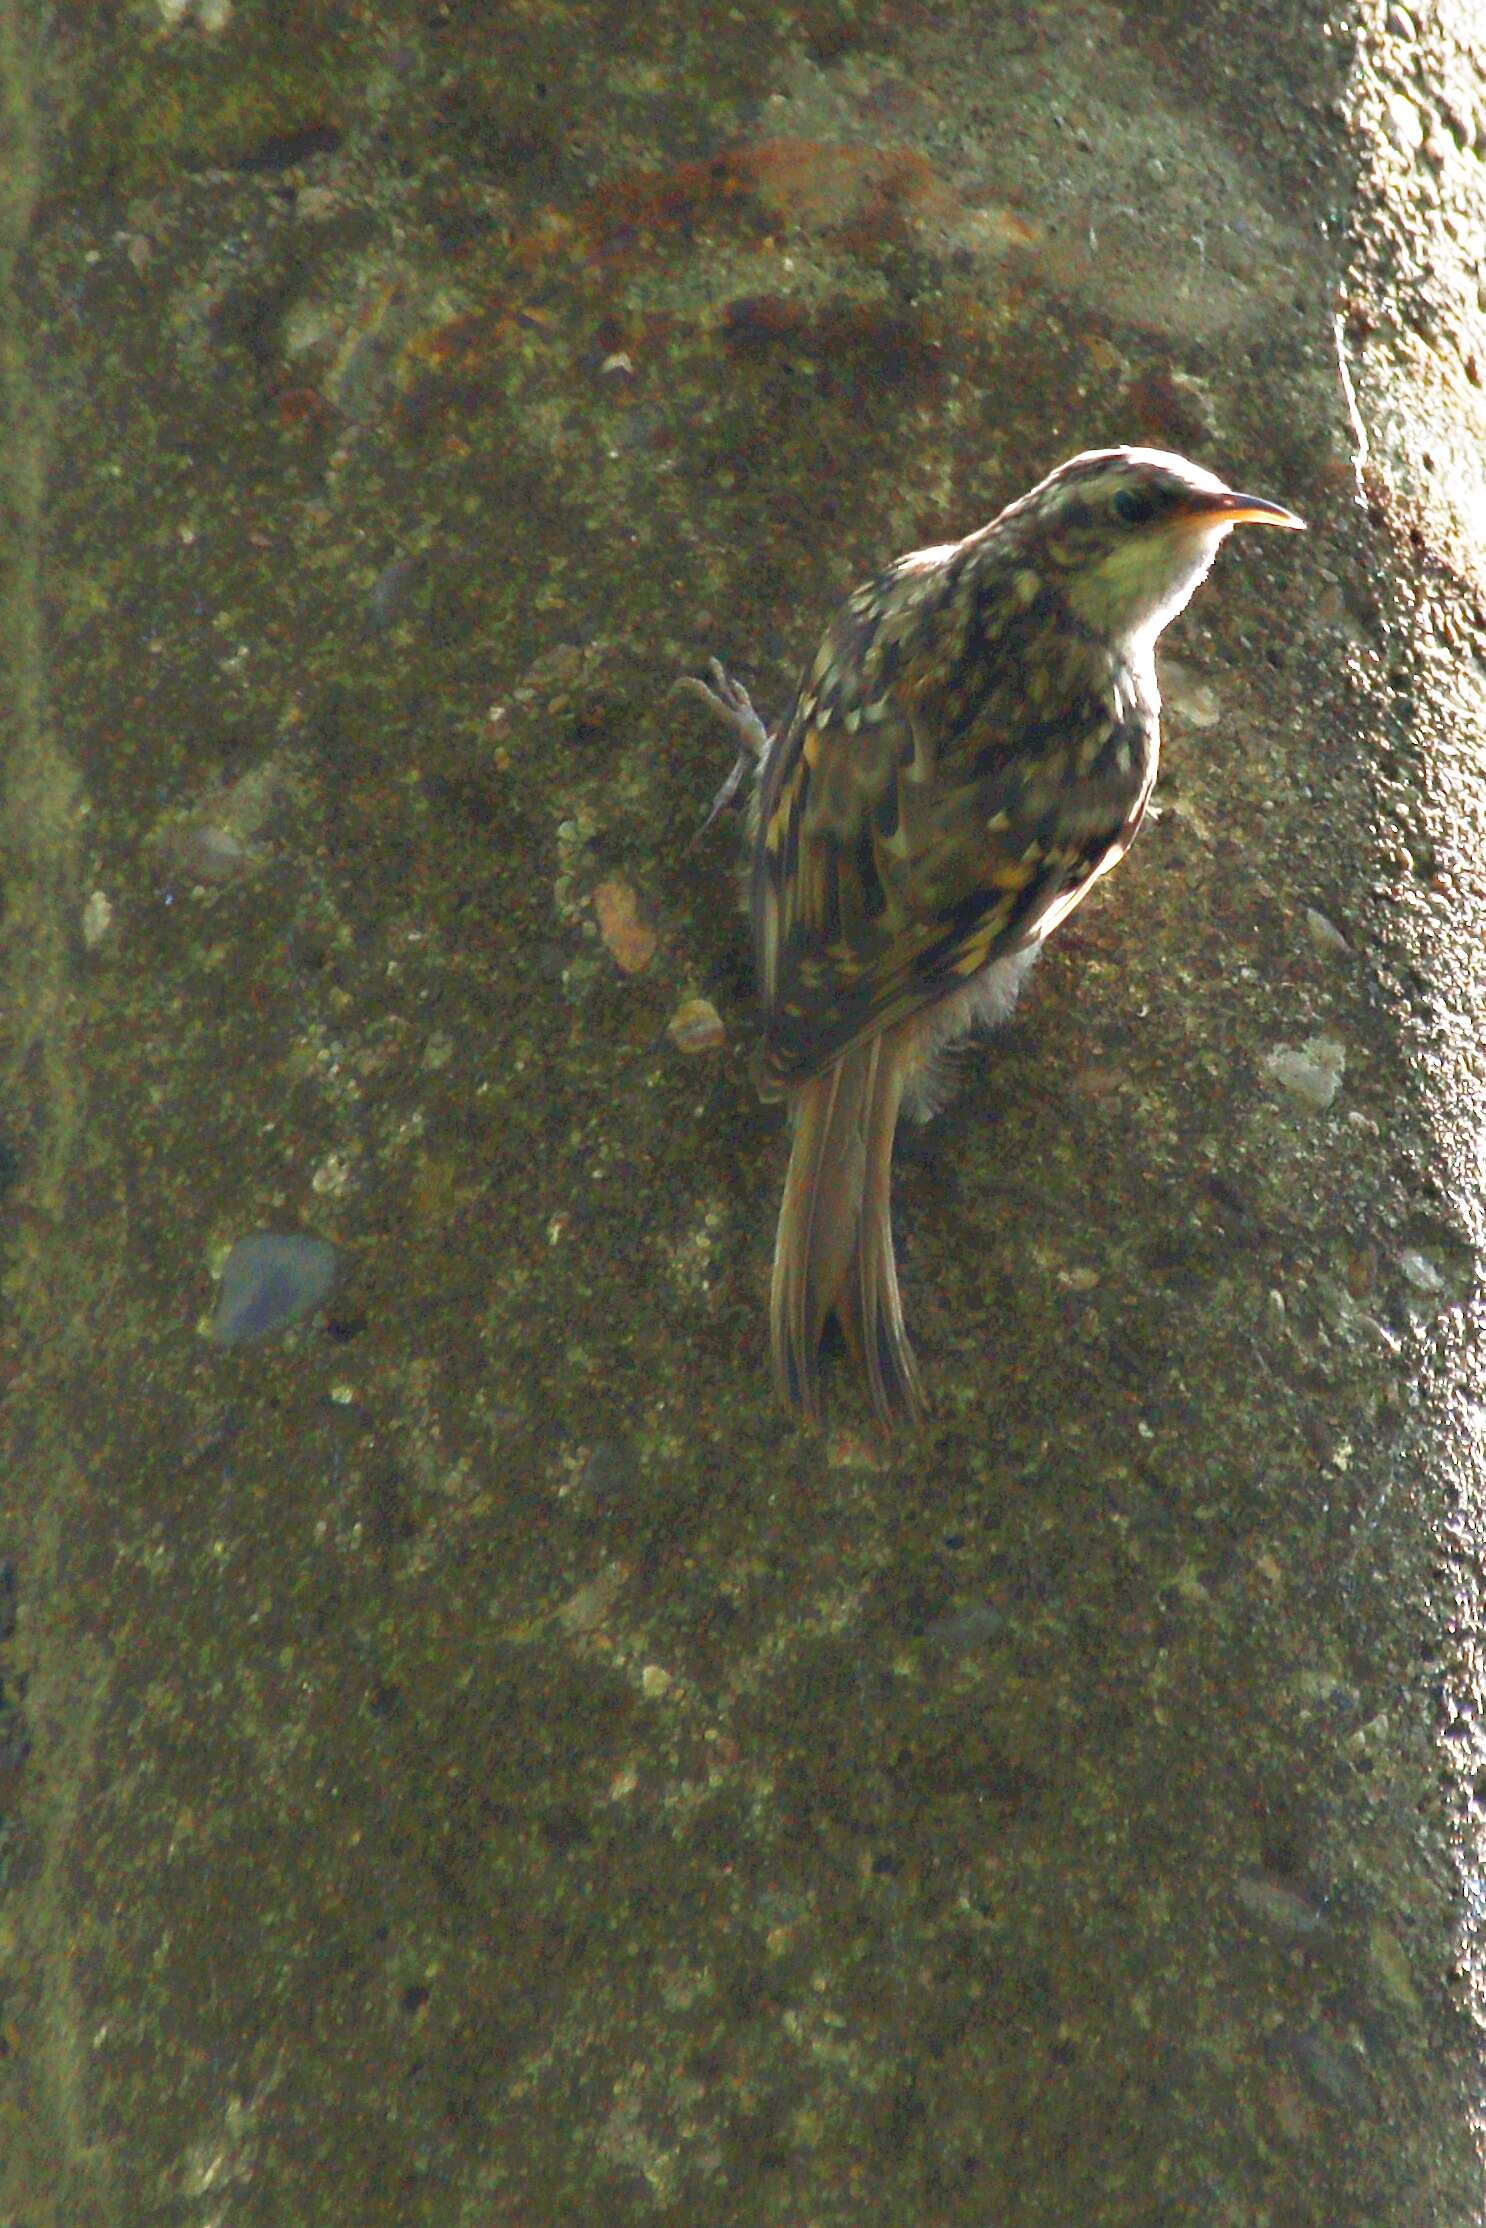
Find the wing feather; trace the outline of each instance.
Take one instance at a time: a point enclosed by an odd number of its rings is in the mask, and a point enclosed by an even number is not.
[[[777,1090],[810,1079],[858,1044],[947,995],[993,959],[1038,940],[1126,848],[1139,823],[1154,773],[1156,703],[1045,587],[1021,573],[977,571],[974,539],[928,568],[909,558],[848,600],[832,625],[763,770],[752,905],[766,1016],[764,1083]]]

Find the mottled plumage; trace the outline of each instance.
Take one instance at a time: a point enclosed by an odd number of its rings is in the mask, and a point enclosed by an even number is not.
[[[1204,577],[1227,530],[1246,520],[1298,527],[1288,510],[1229,491],[1208,472],[1160,452],[1112,449],[1076,457],[965,541],[907,555],[851,595],[835,616],[778,732],[766,738],[737,689],[703,690],[743,734],[757,762],[749,898],[764,1014],[762,1089],[790,1098],[794,1138],[776,1245],[771,1338],[780,1393],[814,1419],[819,1409],[817,1346],[830,1313],[838,1314],[883,1422],[922,1403],[898,1296],[890,1223],[890,1155],[900,1104],[932,1110],[934,1052],[979,1020],[1004,1017],[1035,949],[1131,843],[1157,773],[1159,702],[1153,656],[1155,639]]]

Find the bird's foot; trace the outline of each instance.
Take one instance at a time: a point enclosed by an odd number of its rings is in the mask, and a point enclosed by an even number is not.
[[[696,839],[700,841],[723,813],[742,807],[747,780],[756,772],[772,740],[745,687],[726,672],[719,659],[709,659],[710,683],[694,676],[684,676],[675,683],[676,690],[697,695],[732,732],[737,740],[737,756],[728,776],[715,795]]]

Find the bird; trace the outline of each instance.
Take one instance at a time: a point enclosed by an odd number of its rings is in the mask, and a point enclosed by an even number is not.
[[[822,1420],[821,1343],[835,1315],[883,1428],[925,1416],[925,1391],[905,1326],[891,1228],[891,1158],[900,1113],[926,1120],[945,1096],[945,1049],[1008,1016],[1040,945],[1126,852],[1142,824],[1158,770],[1160,702],[1153,647],[1205,578],[1227,533],[1244,523],[1299,530],[1305,522],[1282,504],[1235,491],[1206,468],[1157,449],[1119,446],[1076,454],[963,540],[907,553],[845,597],[800,678],[788,715],[770,731],[720,661],[683,682],[735,731],[738,758],[708,817],[747,803],[748,900],[762,1012],[759,1090],[787,1102],[792,1140],[775,1242],[770,1302],[772,1373],[781,1401],[810,1425]]]

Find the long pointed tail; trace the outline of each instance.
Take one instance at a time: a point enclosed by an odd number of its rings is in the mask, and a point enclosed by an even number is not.
[[[902,1413],[917,1418],[923,1405],[917,1369],[906,1334],[895,1270],[890,1201],[892,1147],[905,1075],[905,1048],[892,1031],[847,1054],[837,1065],[792,1094],[793,1143],[776,1238],[771,1306],[773,1370],[780,1396],[814,1423],[820,1417],[819,1345],[830,1314],[839,1315],[850,1347],[866,1372],[874,1408],[886,1426]]]

